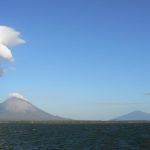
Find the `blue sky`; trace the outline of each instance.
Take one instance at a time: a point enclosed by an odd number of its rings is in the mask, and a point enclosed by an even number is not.
[[[109,119],[122,114],[135,110],[141,110],[149,112],[150,102],[150,98],[149,94],[144,94],[150,92],[150,71],[149,67],[150,63],[150,4],[149,0],[89,0],[37,0],[31,0],[22,1],[16,0],[10,1],[6,0],[1,2],[0,9],[0,24],[12,27],[21,32],[22,38],[26,40],[26,44],[14,47],[13,54],[16,62],[8,64],[16,69],[9,72],[0,78],[0,97],[1,103],[5,98],[7,93],[15,91],[19,92],[28,98],[34,104],[50,113],[76,119]]]

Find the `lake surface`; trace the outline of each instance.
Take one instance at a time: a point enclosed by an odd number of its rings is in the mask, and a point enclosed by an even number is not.
[[[105,123],[97,124],[99,123],[91,124],[52,124],[44,123],[46,124],[34,123],[35,124],[27,123],[0,123],[0,150],[58,150],[150,150],[150,123],[129,123],[131,124],[123,123]]]

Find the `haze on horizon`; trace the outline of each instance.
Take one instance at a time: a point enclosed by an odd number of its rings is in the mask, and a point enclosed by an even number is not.
[[[150,1],[135,0],[131,1],[127,0],[122,1],[116,0],[112,1],[110,0],[102,1],[95,0],[91,1],[79,0],[74,1],[64,0],[53,1],[45,0],[34,1],[27,0],[21,1],[17,0],[11,1],[6,0],[1,2],[0,9],[0,50],[5,50],[0,52],[0,102],[4,101],[8,93],[16,92],[28,98],[31,102],[40,108],[55,115],[59,115],[67,118],[95,120],[107,120],[135,110],[140,110],[150,113],[150,72],[149,68],[150,60],[150,27]],[[5,40],[9,37],[4,38],[5,32],[1,32],[2,26],[8,28],[11,33],[6,35],[16,40]],[[22,43],[24,45],[15,46]]]

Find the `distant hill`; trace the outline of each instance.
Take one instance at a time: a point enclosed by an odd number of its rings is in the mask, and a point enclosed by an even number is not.
[[[126,114],[122,116],[118,117],[112,120],[117,121],[128,121],[126,120],[133,121],[131,120],[135,121],[139,121],[137,120],[141,121],[140,120],[146,121],[150,121],[150,113],[148,113],[140,111],[133,111],[133,112]]]
[[[19,94],[15,93],[8,98],[8,99],[2,103],[0,103],[0,121],[33,121],[40,121],[57,120],[64,120],[64,118],[50,114],[38,108],[32,104],[25,98]]]

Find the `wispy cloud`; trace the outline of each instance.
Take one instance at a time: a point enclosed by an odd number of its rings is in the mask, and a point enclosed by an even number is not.
[[[5,61],[7,61],[12,62],[14,59],[12,52],[11,47],[21,44],[25,43],[25,41],[19,37],[21,36],[20,32],[18,32],[14,29],[10,27],[6,26],[1,26],[0,24],[0,64]],[[4,74],[5,72],[5,68],[0,68],[0,76]]]
[[[3,68],[0,68],[0,77],[7,71]]]
[[[104,102],[102,103],[98,103],[101,105],[114,106],[120,106],[133,105],[141,105],[145,103],[140,102],[126,102],[128,103],[122,102]]]
[[[144,95],[150,96],[150,92],[145,92]]]

